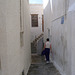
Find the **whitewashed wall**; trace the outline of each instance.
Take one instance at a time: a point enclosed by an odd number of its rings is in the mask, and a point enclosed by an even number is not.
[[[1,8],[0,13],[0,48],[1,64],[1,73],[0,75],[21,75],[23,70],[25,71],[25,75],[26,75],[31,62],[30,62],[31,60],[30,55],[31,57],[30,44],[30,28],[29,13],[29,5],[27,1],[27,0],[24,1],[24,6],[25,4],[24,8],[25,6],[23,13],[24,11],[24,19],[22,20],[26,21],[24,23],[24,45],[23,49],[21,48],[20,43],[20,1],[18,0],[12,1],[14,0],[0,0],[0,10]]]
[[[68,0],[64,1],[66,0],[60,0],[62,1],[58,0],[54,1],[56,0],[46,0],[48,1],[43,0],[44,4],[44,14],[45,18],[44,16],[45,22],[45,27],[48,25],[49,29],[50,27],[51,32],[50,36],[51,34],[52,38],[51,40],[53,53],[54,59],[54,64],[58,70],[59,70],[62,75],[75,75],[75,71],[74,73],[75,67],[75,57],[74,59],[75,55],[75,42],[74,40],[75,36],[74,32],[75,34],[75,24],[74,26],[75,22],[74,24],[75,20],[74,22],[75,16],[75,1],[73,0]],[[48,37],[47,30],[47,28],[45,28],[45,32],[46,30],[45,34],[45,38]],[[64,22],[65,23],[61,24],[61,19],[63,15],[64,17]],[[48,17],[49,21],[47,19]]]
[[[42,32],[42,21],[43,9],[43,5],[41,4],[30,4],[30,21],[31,19],[31,14],[38,14],[38,27],[32,27],[30,23],[31,33],[31,42],[34,42],[32,41],[36,38],[34,37],[38,37]]]
[[[31,44],[30,39],[30,33],[31,35],[30,30],[30,7],[28,1],[29,0],[25,1],[27,0],[24,0],[24,4],[25,2],[24,7],[24,62],[25,60],[24,65],[25,75],[27,75],[27,73],[29,69],[31,62],[31,49],[30,42]]]
[[[74,72],[75,66],[75,57],[74,59],[75,55],[75,38],[74,40],[75,36],[75,20],[74,22],[75,16],[75,1],[74,0],[70,0],[69,3],[68,15],[69,19],[69,23],[71,31],[71,64],[72,68],[71,66],[72,74],[70,75],[75,75],[75,70]]]
[[[51,21],[50,23],[51,19],[51,17],[50,10],[51,10],[50,5],[50,1],[48,0],[44,1],[46,0],[43,0],[43,4],[44,12],[44,43],[48,37],[49,39],[48,33],[48,29],[51,31],[50,29],[51,25]],[[50,33],[50,35],[51,35],[51,34]]]

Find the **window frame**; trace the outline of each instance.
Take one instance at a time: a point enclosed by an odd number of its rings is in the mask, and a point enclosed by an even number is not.
[[[31,23],[31,27],[38,27],[38,15],[39,14],[31,14]],[[36,22],[32,17],[35,16],[36,16],[37,15]],[[34,25],[35,21],[37,24],[37,25]],[[34,21],[34,22],[33,23],[33,21]]]

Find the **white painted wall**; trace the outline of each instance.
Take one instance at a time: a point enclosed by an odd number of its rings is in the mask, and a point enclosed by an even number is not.
[[[38,27],[32,27],[30,24],[31,34],[31,42],[34,42],[32,41],[36,38],[34,37],[38,37],[42,32],[42,21],[43,9],[43,5],[41,4],[30,4],[30,21],[31,19],[31,14],[38,14]]]
[[[75,34],[75,24],[74,26],[75,22],[74,20],[75,18],[75,1],[73,0],[67,0],[66,1],[64,0],[59,1],[61,0],[55,0],[57,1],[53,0],[43,0],[44,4],[44,14],[45,18],[44,16],[45,24],[45,31],[44,36],[45,34],[45,40],[48,36],[47,29],[46,27],[49,27],[51,31],[52,40],[51,38],[52,47],[54,58],[54,64],[61,73],[63,75],[75,75],[75,70],[74,72],[75,68],[75,57],[74,59],[75,55],[75,42],[74,40],[75,36],[74,32]],[[64,17],[64,24],[61,24],[61,19],[63,15]],[[52,1],[52,5],[50,2]],[[49,18],[49,22],[48,20]]]
[[[70,52],[71,48],[70,41],[71,43],[70,39],[71,41],[71,36],[70,38],[71,34],[70,35],[71,32],[70,27],[71,26],[66,23],[68,22],[66,17],[67,17],[66,15],[65,19],[65,23],[63,24],[61,24],[61,18],[58,19],[52,22],[53,26],[52,24],[52,30],[51,28],[52,32],[52,46],[54,54],[54,63],[56,67],[57,65],[57,67],[61,73],[65,75],[66,74],[67,75],[71,75],[71,67],[70,69],[71,65],[71,50]]]
[[[74,22],[75,16],[75,1],[73,0],[72,1],[70,0],[68,12],[69,20],[70,24],[69,22],[71,29],[71,55],[72,53],[71,58],[71,67],[72,65],[71,69],[72,73],[71,75],[74,75],[75,73],[74,68],[75,70],[75,57],[74,59],[75,55],[75,38],[74,40],[75,36],[75,20]]]
[[[50,23],[51,19],[51,17],[50,10],[51,10],[50,5],[50,1],[49,0],[45,1],[46,0],[43,1],[44,13],[44,42],[45,42],[47,38],[51,38],[49,37],[48,36],[48,28],[51,32],[50,28],[51,26],[51,21]],[[50,35],[51,35],[51,34],[50,33]]]
[[[29,56],[31,56],[30,52],[31,54],[30,47],[30,28],[29,13],[29,2],[28,4],[27,0],[24,1],[24,6],[25,4],[24,8],[25,6],[23,13],[24,11],[24,33],[23,31],[24,35],[23,34],[24,38],[24,46],[25,47],[21,48],[20,43],[20,1],[18,0],[12,1],[14,0],[0,0],[0,10],[1,8],[0,13],[0,51],[1,61],[0,59],[1,63],[1,73],[0,75],[21,75],[21,74],[23,70],[25,71],[25,75],[27,74],[28,69],[30,65],[31,57]]]
[[[26,0],[28,1],[24,0],[24,4],[25,2],[24,7],[24,62],[25,60],[24,65],[25,75],[27,75],[27,73],[29,69],[31,62],[31,49],[30,42],[31,44],[30,37],[30,33],[31,35],[30,30],[30,9],[29,11],[30,7],[28,2],[30,1]]]

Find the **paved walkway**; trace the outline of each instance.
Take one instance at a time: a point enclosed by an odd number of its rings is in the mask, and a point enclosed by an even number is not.
[[[27,75],[61,75],[59,73],[53,65],[52,63],[46,64],[46,63],[43,57],[36,55],[32,55],[32,63],[30,67],[29,71]]]

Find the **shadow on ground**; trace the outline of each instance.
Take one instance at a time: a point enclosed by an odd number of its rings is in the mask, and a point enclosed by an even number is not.
[[[29,70],[27,75],[60,75],[60,74],[56,69],[52,63],[46,64],[45,59],[44,61],[44,57],[42,57],[39,55],[32,55],[32,63]]]

